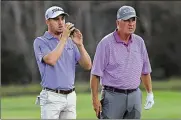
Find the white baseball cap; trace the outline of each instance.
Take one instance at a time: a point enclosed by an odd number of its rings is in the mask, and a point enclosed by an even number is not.
[[[65,13],[63,9],[61,7],[55,6],[51,6],[53,7],[48,8],[45,13],[45,19],[48,20],[50,18],[54,18],[60,15],[64,15],[69,16],[69,14]]]

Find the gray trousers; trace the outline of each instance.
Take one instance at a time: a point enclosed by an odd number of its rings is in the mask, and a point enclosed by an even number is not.
[[[102,97],[101,101],[102,107],[102,112],[100,116],[101,119],[140,119],[141,117],[142,98],[142,94],[140,89],[138,88],[137,90],[131,93],[127,94],[115,92],[107,90],[102,90]]]

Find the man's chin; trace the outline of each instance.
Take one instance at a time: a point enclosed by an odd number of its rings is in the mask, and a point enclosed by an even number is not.
[[[57,31],[56,34],[59,35],[63,33],[63,31]]]
[[[134,32],[128,32],[124,34],[130,35]]]
[[[135,32],[133,31],[129,31],[128,34],[133,34]]]

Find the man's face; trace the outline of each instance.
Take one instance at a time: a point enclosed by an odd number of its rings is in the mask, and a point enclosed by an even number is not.
[[[64,15],[60,15],[55,18],[51,18],[46,21],[47,25],[48,25],[48,29],[52,32],[56,34],[61,34],[63,31],[65,24],[65,16]]]
[[[117,26],[118,30],[126,34],[130,34],[134,33],[134,32],[136,28],[136,17],[133,17],[127,20],[117,20]]]

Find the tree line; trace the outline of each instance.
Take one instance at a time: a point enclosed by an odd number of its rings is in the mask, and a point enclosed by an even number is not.
[[[82,33],[84,37],[84,44],[93,61],[93,59],[98,42],[107,34],[115,30],[116,26],[116,14],[118,9],[123,5],[130,5],[135,8],[138,16],[136,34],[140,35],[145,41],[148,51],[152,68],[152,77],[159,80],[175,76],[180,77],[181,73],[181,41],[180,37],[181,29],[181,2],[179,1],[116,1],[2,1],[1,4],[2,9],[1,13],[1,43],[2,41],[1,50],[2,85],[11,84],[16,84],[35,83],[40,82],[40,77],[34,55],[33,46],[33,42],[36,37],[42,35],[48,29],[45,23],[44,14],[47,8],[54,5],[62,7],[70,16],[65,20],[72,22]],[[76,75],[76,80],[85,81],[89,81],[90,71],[83,71],[78,65]]]

